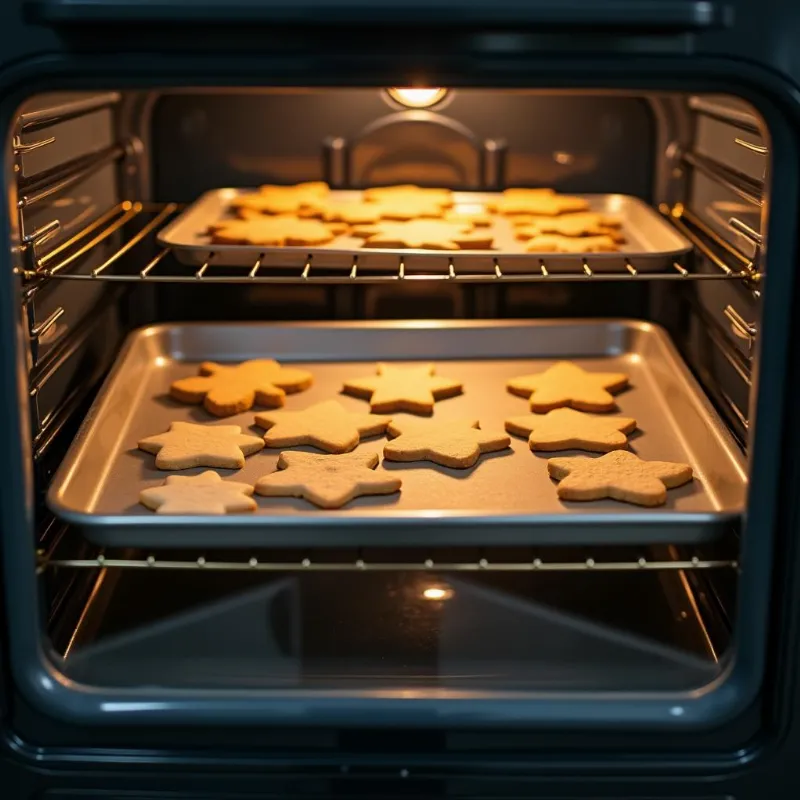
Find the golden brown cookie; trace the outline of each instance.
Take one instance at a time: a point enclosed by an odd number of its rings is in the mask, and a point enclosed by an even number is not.
[[[589,211],[589,202],[583,198],[569,195],[561,195],[549,190],[543,189],[527,190],[517,189],[505,191],[501,198],[492,203],[493,210],[504,215],[529,214],[548,216],[555,216],[570,212]]]
[[[264,496],[278,496],[301,497],[322,508],[337,509],[359,496],[392,494],[400,490],[402,481],[396,477],[373,472],[380,459],[376,453],[350,453],[342,455],[326,455],[301,452],[284,452],[279,455],[278,471],[263,476],[256,482],[255,492]]]
[[[432,219],[441,218],[445,212],[445,207],[434,199],[409,195],[399,194],[374,202],[382,220],[407,221],[421,219]]]
[[[646,461],[626,450],[616,450],[600,457],[559,457],[548,460],[548,474],[560,482],[557,489],[558,497],[564,500],[587,501],[608,498],[643,506],[657,506],[666,503],[667,489],[678,487],[692,480],[692,469],[688,464],[658,461]]]
[[[386,460],[402,462],[428,461],[448,467],[462,469],[469,468],[477,462],[481,454],[504,450],[510,446],[510,438],[505,435],[488,433],[479,429],[478,420],[438,420],[424,421],[413,419],[395,420],[390,423],[388,430],[390,435],[395,438],[384,447],[384,456]]]
[[[533,253],[565,253],[576,254],[606,252],[616,252],[620,250],[618,243],[609,234],[594,236],[576,237],[553,234],[535,234],[527,243],[526,252]],[[518,239],[520,231],[525,229],[517,229]]]
[[[352,235],[364,239],[364,247],[377,248],[420,249],[441,250],[486,249],[491,248],[493,241],[492,233],[480,233],[473,231],[470,224],[446,222],[441,220],[414,220],[409,222],[382,222],[369,226],[360,226],[353,229]]]
[[[311,445],[330,453],[344,453],[355,449],[362,437],[372,436],[383,433],[390,421],[391,417],[367,413],[351,413],[335,401],[327,401],[310,406],[301,411],[279,411],[257,414],[255,418],[256,424],[268,430],[264,437],[265,444],[273,449],[303,445]]]
[[[391,186],[367,188],[363,191],[364,200],[381,202],[399,197],[407,197],[434,202],[442,207],[448,207],[453,204],[452,191],[448,189],[420,187],[412,184],[402,184]]]
[[[505,422],[505,429],[514,435],[528,437],[530,450],[551,451],[570,449],[577,449],[603,453],[627,447],[627,434],[636,428],[636,420],[628,417],[602,416],[590,414],[564,407],[554,409],[544,414],[531,414],[509,418]]]
[[[571,362],[561,361],[542,372],[522,376],[508,380],[507,387],[510,392],[517,395],[530,398],[530,408],[536,412],[543,412],[562,407],[570,407],[585,411],[596,412],[612,411],[615,407],[615,401],[611,394],[620,391],[628,385],[628,376],[622,373],[588,372]]]
[[[246,456],[261,450],[264,446],[263,440],[259,437],[241,433],[241,426],[231,425],[215,425],[172,422],[168,432],[144,438],[138,442],[138,448],[146,452],[156,455],[156,467],[163,470],[181,470],[200,466],[239,469],[244,466]]]
[[[328,223],[365,224],[375,223],[382,218],[382,205],[377,203],[335,200],[331,198],[322,198],[319,202],[314,202],[298,212],[298,216],[305,218],[319,218]]]
[[[344,392],[370,400],[370,405],[373,412],[384,413],[403,411],[420,414],[432,414],[435,401],[462,393],[463,386],[462,382],[436,376],[434,364],[427,364],[410,367],[399,367],[384,363],[378,363],[376,376],[366,378],[349,380],[343,386]]]
[[[238,196],[231,201],[230,206],[234,211],[253,211],[263,214],[281,214],[294,213],[317,200],[326,196],[329,190],[327,184],[320,182],[308,182],[291,186],[269,185],[260,186],[259,191]]]
[[[598,212],[587,211],[581,212],[568,213],[555,217],[532,214],[520,214],[509,217],[510,224],[514,227],[539,226],[542,233],[560,233],[564,235],[590,235],[594,233],[593,228],[602,228],[604,233],[609,233],[622,227],[622,223],[619,217]]]
[[[489,227],[493,221],[491,214],[482,207],[473,208],[472,206],[464,208],[454,208],[446,211],[443,217],[443,221],[471,225],[475,227]]]
[[[284,405],[285,394],[299,392],[309,387],[313,379],[311,373],[302,369],[284,367],[272,359],[257,359],[234,365],[222,365],[212,362],[203,362],[199,368],[200,376],[179,379],[171,384],[170,393],[173,398],[188,404],[203,404],[207,411],[219,417],[229,416],[249,410],[256,403],[263,406],[278,407]]]
[[[256,509],[256,504],[250,496],[253,492],[253,486],[232,481],[223,480],[216,472],[208,471],[195,476],[169,476],[163,485],[142,490],[139,496],[140,503],[160,514],[207,514],[218,515],[222,514],[248,512]]]
[[[341,224],[327,224],[315,219],[302,219],[294,215],[258,216],[246,215],[245,219],[222,220],[209,226],[209,233],[212,243],[221,244],[237,244],[270,247],[295,246],[317,246],[329,243],[338,235],[346,231],[348,226]]]

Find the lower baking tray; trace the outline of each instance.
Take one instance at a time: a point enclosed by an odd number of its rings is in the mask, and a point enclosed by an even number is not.
[[[150,327],[133,333],[51,485],[47,502],[59,517],[82,527],[87,537],[98,544],[129,547],[362,546],[613,544],[695,543],[713,539],[737,520],[745,504],[746,474],[741,454],[664,333],[652,324],[626,320],[572,321],[410,322],[291,324],[181,324]],[[140,489],[161,483],[168,474],[154,468],[154,457],[135,448],[139,438],[166,430],[171,421],[215,421],[201,407],[178,404],[167,395],[173,380],[196,373],[200,360],[233,361],[271,356],[287,363],[303,363],[316,379],[310,390],[287,397],[286,408],[295,409],[335,397],[350,410],[367,410],[365,401],[339,394],[344,379],[373,373],[375,360],[436,361],[440,374],[464,381],[463,395],[436,403],[435,418],[477,417],[485,430],[502,430],[505,417],[527,413],[527,401],[506,392],[505,382],[513,376],[546,368],[554,359],[568,358],[589,369],[628,372],[632,386],[617,397],[620,413],[637,418],[640,431],[631,438],[631,449],[644,458],[689,462],[697,479],[669,493],[666,506],[648,510],[608,500],[582,504],[561,502],[546,470],[547,455],[531,453],[525,440],[513,437],[511,451],[483,456],[473,469],[456,470],[425,463],[382,463],[379,468],[403,477],[402,491],[394,496],[357,499],[340,511],[320,510],[297,498],[258,498],[254,515],[159,517],[137,503]],[[248,458],[242,471],[219,470],[223,476],[250,483],[276,468],[278,451],[266,449]],[[385,438],[372,438],[358,446],[361,452],[381,452]],[[252,410],[226,420],[250,430],[254,415]]]
[[[493,217],[492,231],[495,238],[494,250],[431,251],[364,248],[362,240],[348,235],[341,235],[327,245],[316,247],[267,247],[211,244],[207,231],[210,224],[230,216],[228,209],[232,199],[246,192],[236,189],[219,189],[205,193],[176,219],[159,232],[158,239],[160,244],[173,250],[179,261],[192,265],[253,267],[257,261],[261,267],[295,267],[301,270],[309,263],[313,269],[351,269],[355,263],[358,270],[398,271],[401,258],[405,272],[440,271],[446,275],[451,266],[456,273],[495,273],[497,268],[508,273],[540,273],[541,261],[550,272],[582,272],[585,260],[597,271],[627,271],[626,264],[639,271],[656,271],[670,268],[690,250],[690,243],[659,214],[639,198],[617,194],[582,195],[589,203],[591,210],[619,217],[626,240],[619,252],[586,254],[526,253],[526,243],[516,239],[510,221],[498,215]],[[501,196],[493,193],[457,192],[454,196],[454,210],[473,211]],[[361,192],[339,191],[333,195],[340,200],[359,200]]]

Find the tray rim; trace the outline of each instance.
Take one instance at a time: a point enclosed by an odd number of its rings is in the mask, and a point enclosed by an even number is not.
[[[703,525],[715,530],[741,517],[746,512],[746,497],[741,507],[696,512],[628,507],[593,512],[581,511],[580,515],[482,512],[449,509],[444,514],[436,509],[395,511],[383,508],[328,510],[310,508],[306,513],[270,517],[266,515],[162,515],[96,514],[67,505],[59,496],[82,459],[81,442],[106,403],[111,401],[110,389],[127,363],[131,350],[146,339],[169,334],[177,329],[225,327],[281,329],[419,329],[434,326],[455,329],[504,329],[518,327],[573,327],[577,325],[615,325],[652,336],[670,359],[671,365],[692,387],[694,400],[702,404],[706,413],[718,420],[718,414],[683,361],[663,327],[647,321],[621,318],[579,318],[546,320],[412,320],[264,323],[257,322],[187,323],[160,323],[134,330],[128,336],[112,368],[48,488],[47,505],[58,517],[87,531],[109,528],[133,533],[145,528],[155,536],[160,531],[172,531],[189,526],[205,531],[224,530],[232,528],[274,530],[285,529],[314,531],[352,527],[359,530],[378,525],[393,529],[409,526],[421,535],[426,531],[468,530],[494,524],[508,530],[522,531],[536,525],[571,526],[576,529],[646,525],[653,531],[677,525]],[[742,483],[746,490],[749,483],[745,459],[724,425],[720,422],[718,433],[725,441],[726,449],[743,476]],[[279,542],[265,542],[264,546],[285,547]],[[189,547],[178,542],[165,542],[167,546]],[[348,356],[348,361],[359,361],[357,357]],[[380,540],[369,544],[381,546]],[[385,546],[397,546],[389,541]]]
[[[672,250],[587,253],[516,253],[499,250],[465,250],[443,251],[414,248],[363,248],[343,249],[320,246],[308,246],[260,247],[256,245],[230,245],[209,243],[208,247],[173,239],[173,231],[181,221],[195,213],[203,204],[225,192],[246,193],[257,191],[257,187],[253,188],[221,187],[205,191],[156,234],[158,244],[183,254],[195,256],[205,253],[242,253],[260,254],[255,256],[302,255],[323,258],[326,254],[333,257],[382,256],[394,256],[398,258],[414,256],[440,260],[478,258],[512,261],[536,259],[544,257],[555,265],[571,263],[578,259],[590,258],[594,261],[613,261],[621,258],[641,260],[662,259],[677,259],[691,251],[692,245],[678,230],[671,228],[669,233],[684,244]],[[651,216],[660,225],[666,224],[646,201],[636,196],[613,192],[603,193],[579,193],[574,196],[588,198],[611,197],[622,198],[625,203],[637,206],[642,212]],[[484,200],[503,196],[501,192],[466,191],[454,190],[455,195],[469,194],[481,196]],[[362,190],[331,190],[335,192],[354,192]],[[482,202],[476,197],[474,202]]]

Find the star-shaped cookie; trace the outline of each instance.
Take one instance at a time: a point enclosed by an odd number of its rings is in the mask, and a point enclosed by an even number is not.
[[[565,253],[574,254],[608,252],[617,252],[621,249],[613,236],[608,234],[576,237],[556,234],[546,234],[535,232],[528,239],[526,246],[526,252],[533,253]],[[517,229],[517,238],[523,238],[522,232],[530,232],[526,228]]]
[[[544,412],[553,409],[567,406],[581,410],[593,412],[609,411],[615,409],[615,402],[611,394],[620,391],[628,385],[628,376],[622,373],[588,372],[571,362],[563,361],[557,363],[540,373],[526,375],[511,379],[506,386],[511,393],[525,397],[530,397],[530,409],[536,412]]]
[[[379,202],[400,197],[412,197],[420,200],[433,201],[444,207],[448,207],[453,204],[452,191],[448,189],[421,187],[411,184],[401,184],[389,186],[368,188],[363,191],[364,200]]]
[[[270,247],[297,246],[317,246],[329,243],[348,227],[343,224],[327,224],[315,219],[302,219],[293,215],[264,216],[259,214],[251,214],[241,209],[241,219],[222,220],[209,226],[208,230],[212,243],[223,244],[237,244]]]
[[[244,467],[245,456],[263,449],[264,443],[260,437],[242,434],[240,426],[230,425],[209,425],[180,422],[172,422],[168,432],[144,438],[138,442],[138,448],[149,453],[156,454],[156,467],[165,470],[178,470],[201,466],[237,469]]]
[[[692,480],[692,467],[682,463],[643,460],[629,451],[617,450],[597,458],[587,457],[557,457],[547,461],[549,475],[560,482],[557,489],[558,497],[564,500],[587,501],[608,498],[643,506],[657,506],[666,502],[667,489],[680,486]]]
[[[403,411],[420,414],[433,414],[434,401],[463,393],[463,386],[462,382],[436,376],[434,364],[427,364],[410,367],[399,367],[384,363],[377,363],[377,376],[346,381],[343,387],[344,392],[370,400],[370,405],[373,412],[384,413]]]
[[[274,407],[283,405],[286,394],[302,391],[310,386],[313,379],[311,373],[303,369],[282,367],[277,361],[269,359],[245,361],[237,365],[222,365],[212,362],[203,362],[199,368],[200,376],[181,379],[171,383],[170,393],[173,398],[185,403],[196,404],[202,402],[207,411],[217,416],[230,416],[250,409],[254,403]]]
[[[493,236],[490,232],[477,233],[473,229],[472,223],[447,222],[439,219],[413,219],[405,222],[384,221],[373,225],[357,226],[351,231],[351,235],[364,239],[364,247],[373,248],[401,248],[440,250],[482,249],[492,248]]]
[[[359,496],[391,494],[400,490],[401,480],[393,476],[374,473],[380,459],[376,453],[350,453],[342,455],[325,455],[300,452],[284,452],[279,455],[278,471],[263,476],[255,484],[256,493],[266,496],[278,496],[301,497],[322,508],[337,509]]]
[[[520,436],[527,436],[531,450],[550,451],[569,449],[578,449],[604,453],[614,450],[627,448],[627,434],[635,429],[637,424],[635,419],[626,417],[593,415],[568,408],[558,408],[543,414],[531,414],[509,418],[505,422],[505,427],[508,432]]]
[[[140,503],[160,514],[220,514],[246,512],[255,510],[256,504],[250,496],[253,492],[253,487],[247,484],[230,481],[223,481],[216,472],[207,471],[195,476],[169,476],[163,485],[142,490],[139,497]]]
[[[330,453],[345,453],[355,449],[362,437],[384,433],[391,417],[367,413],[351,413],[334,400],[311,405],[302,411],[278,411],[256,414],[255,423],[268,430],[264,437],[265,445],[274,448],[292,447],[299,445],[312,445]]]
[[[583,198],[567,195],[558,194],[551,189],[511,189],[505,191],[500,199],[493,203],[494,210],[501,214],[511,215],[522,214],[533,214],[545,216],[556,216],[564,213],[585,211],[589,210],[589,203]]]
[[[231,200],[231,207],[238,212],[254,211],[263,214],[280,214],[293,213],[310,204],[327,196],[329,191],[327,184],[323,182],[307,182],[294,185],[262,185],[257,192],[243,194]]]
[[[384,447],[384,459],[401,462],[428,461],[448,467],[463,469],[473,466],[478,460],[481,454],[503,450],[510,446],[509,436],[488,433],[479,429],[478,420],[445,420],[423,421],[412,419],[392,420],[389,426],[389,434],[395,438]]]

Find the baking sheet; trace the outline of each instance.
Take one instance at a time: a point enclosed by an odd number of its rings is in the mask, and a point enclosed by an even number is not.
[[[661,329],[648,323],[621,320],[567,321],[408,322],[296,324],[188,324],[156,326],[133,332],[51,486],[47,502],[58,516],[82,527],[91,541],[110,546],[155,547],[496,545],[697,543],[715,538],[741,514],[745,503],[746,475],[740,452]],[[690,462],[697,478],[688,485],[669,491],[666,506],[652,510],[608,501],[563,504],[546,470],[546,455],[532,453],[524,439],[513,437],[510,451],[483,456],[472,469],[456,470],[425,463],[383,464],[377,468],[403,477],[402,491],[395,496],[360,498],[338,511],[321,510],[298,498],[256,498],[259,508],[253,515],[160,517],[137,503],[140,489],[160,484],[168,474],[154,468],[154,457],[135,448],[139,438],[164,431],[175,420],[234,423],[254,432],[252,411],[219,421],[199,407],[181,405],[167,396],[170,382],[196,373],[198,361],[236,361],[258,357],[274,357],[285,363],[302,363],[316,379],[310,390],[287,397],[286,409],[295,410],[335,397],[349,410],[367,410],[366,401],[339,394],[344,379],[374,374],[376,360],[391,360],[403,364],[434,360],[440,374],[464,381],[464,395],[437,402],[434,418],[478,417],[484,430],[502,430],[505,417],[527,413],[527,401],[504,390],[507,379],[544,368],[566,357],[589,369],[628,372],[632,387],[618,395],[619,413],[637,418],[640,430],[631,437],[631,449],[644,458]],[[248,458],[242,471],[218,470],[223,476],[250,483],[275,468],[279,451],[266,449]],[[362,442],[359,451],[381,453],[384,437]],[[198,474],[200,468],[178,474]]]
[[[206,232],[209,224],[231,216],[228,212],[229,204],[235,197],[249,192],[227,188],[207,192],[158,234],[159,244],[172,248],[179,261],[193,265],[252,267],[259,260],[261,267],[303,267],[310,263],[314,269],[352,269],[355,259],[359,270],[398,271],[401,257],[405,271],[440,271],[447,274],[451,264],[456,272],[494,272],[496,268],[509,273],[540,273],[540,257],[550,272],[582,271],[585,259],[595,271],[626,271],[626,262],[638,271],[657,271],[671,268],[674,261],[683,257],[690,249],[690,243],[658,213],[637,197],[615,194],[580,195],[588,200],[591,210],[620,217],[626,241],[617,253],[565,254],[533,254],[524,252],[528,243],[516,240],[510,220],[498,215],[493,218],[494,250],[433,251],[429,250],[364,248],[362,239],[346,235],[339,236],[327,245],[315,247],[267,247],[211,244]],[[456,192],[454,196],[455,211],[476,210],[502,195],[492,193]],[[341,200],[358,200],[362,193],[355,191],[333,191],[331,197]]]

